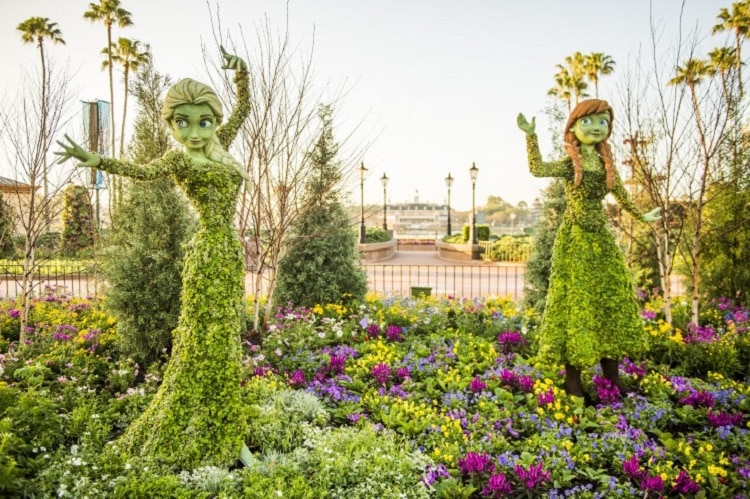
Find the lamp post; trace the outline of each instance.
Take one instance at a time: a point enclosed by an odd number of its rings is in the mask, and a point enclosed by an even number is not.
[[[360,237],[360,244],[366,244],[366,232],[364,216],[364,180],[365,174],[368,170],[364,167],[364,163],[362,162],[359,170],[360,174],[360,180],[361,202],[361,214]]]
[[[447,187],[447,194],[448,192],[447,201],[447,235],[450,236],[452,235],[451,222],[451,216],[450,197],[451,187],[453,183],[454,179],[452,177],[450,173],[445,179],[445,183]]]
[[[386,220],[387,213],[386,190],[388,183],[389,179],[385,173],[384,173],[382,177],[380,178],[383,189],[384,200],[383,209],[383,230],[387,232],[387,218]]]
[[[475,190],[477,177],[478,173],[478,169],[475,165],[475,163],[472,163],[472,167],[470,169],[470,174],[472,182],[472,224],[471,228],[472,238],[472,245],[478,245],[478,241],[476,229],[476,221],[475,198]]]
[[[512,212],[510,215],[511,227],[511,234],[515,234],[514,221],[516,217],[517,216],[515,212]]]

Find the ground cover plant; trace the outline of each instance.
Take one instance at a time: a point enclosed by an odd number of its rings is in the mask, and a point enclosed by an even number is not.
[[[652,340],[651,352],[642,359],[627,359],[620,370],[627,385],[636,391],[623,397],[593,368],[583,376],[592,405],[563,392],[561,367],[540,364],[535,359],[538,315],[503,299],[466,300],[372,297],[354,306],[318,305],[310,309],[282,308],[266,326],[262,344],[244,342],[242,401],[248,428],[245,441],[252,454],[248,467],[175,469],[118,457],[111,444],[148,404],[160,384],[164,362],[156,362],[146,371],[117,350],[115,322],[98,300],[49,295],[34,301],[28,344],[18,345],[19,310],[15,301],[0,301],[0,495],[12,497],[355,497],[442,497],[446,498],[505,497],[747,497],[750,477],[749,320],[747,307],[719,299],[706,306],[699,325],[664,322],[658,297],[643,297],[642,317]]]

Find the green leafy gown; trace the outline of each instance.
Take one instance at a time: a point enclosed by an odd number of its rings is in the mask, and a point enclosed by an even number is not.
[[[608,227],[608,223],[602,202],[607,193],[604,164],[597,152],[582,151],[583,181],[577,188],[574,184],[572,160],[568,158],[557,162],[542,162],[536,135],[527,135],[527,146],[530,171],[536,177],[563,177],[567,204],[553,247],[550,281],[540,331],[540,356],[547,361],[584,368],[598,363],[602,358],[619,359],[624,356],[634,356],[646,351],[648,341],[639,312],[632,278],[621,251]],[[643,221],[643,216],[633,204],[616,172],[612,193],[621,205],[636,218]]]
[[[242,178],[234,166],[215,162],[197,163],[181,150],[173,150],[147,165],[135,165],[104,158],[99,168],[107,172],[139,179],[171,177],[184,191],[199,215],[200,228],[194,236],[185,257],[182,278],[181,308],[178,325],[173,332],[173,350],[161,386],[146,410],[127,430],[122,441],[126,453],[187,470],[206,465],[226,466],[234,462],[240,453],[246,428],[240,401],[242,376],[241,355],[241,332],[245,274],[241,243],[232,225]],[[230,119],[215,132],[226,150],[249,113],[248,75],[245,69],[236,73],[238,102]]]

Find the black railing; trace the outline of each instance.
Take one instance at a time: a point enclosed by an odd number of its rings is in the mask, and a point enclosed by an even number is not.
[[[100,276],[90,269],[68,269],[55,265],[36,265],[30,279],[26,292],[38,296],[44,296],[53,293],[62,293],[79,297],[94,296],[102,291],[102,281]],[[23,264],[0,264],[0,298],[14,298],[22,294],[23,280]]]

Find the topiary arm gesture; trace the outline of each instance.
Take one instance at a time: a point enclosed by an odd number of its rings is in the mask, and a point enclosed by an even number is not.
[[[250,113],[249,96],[249,77],[246,63],[239,57],[228,53],[223,46],[221,47],[222,54],[225,59],[224,69],[233,69],[237,71],[233,79],[237,89],[237,101],[234,106],[232,113],[228,120],[217,129],[216,135],[224,148],[227,149],[234,139],[243,123]]]
[[[557,177],[572,178],[573,171],[571,158],[566,158],[561,160],[550,162],[544,162],[539,148],[537,135],[533,132],[526,135],[528,160],[530,172],[536,177]]]
[[[650,221],[645,219],[644,215],[635,205],[630,197],[621,180],[619,175],[615,172],[614,179],[614,185],[612,191],[613,195],[620,205],[625,210],[638,220],[643,222]]]

